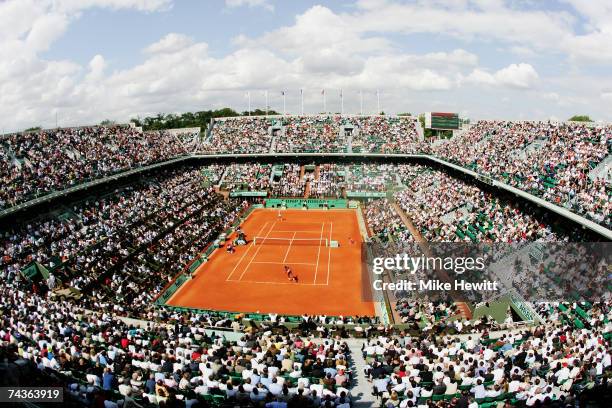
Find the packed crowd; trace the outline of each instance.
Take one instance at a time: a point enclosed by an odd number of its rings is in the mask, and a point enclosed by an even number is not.
[[[415,153],[427,147],[419,141],[416,118],[411,117],[314,115],[312,116],[290,116],[265,118],[253,117],[230,118],[215,121],[211,129],[211,134],[197,150],[203,153],[267,153],[271,151],[280,152],[344,152],[348,151],[382,153]]]
[[[245,117],[216,120],[209,135],[201,139],[191,134],[171,134],[167,132],[141,132],[133,128],[117,126],[49,130],[4,136],[0,142],[0,179],[4,187],[0,192],[0,209],[7,208],[38,196],[131,168],[166,160],[190,152],[197,143],[196,151],[204,153],[266,153],[273,150],[279,152],[369,152],[430,153],[498,179],[583,215],[605,226],[612,225],[611,202],[612,188],[604,170],[591,174],[594,168],[609,157],[612,144],[612,127],[571,123],[479,121],[461,135],[433,147],[419,142],[416,118],[408,117],[316,115],[318,116]],[[325,178],[310,181],[313,196],[337,196],[342,188],[334,189]],[[377,191],[385,177],[367,175],[360,185],[347,186],[347,192],[356,188]],[[265,184],[265,180],[257,176],[257,181],[247,179],[243,182]]]
[[[0,210],[57,190],[61,190],[97,178],[129,169],[162,161],[187,153],[179,139],[165,132],[141,132],[133,128],[116,126],[110,127],[94,127],[70,128],[3,135],[0,140]]]
[[[548,324],[527,329],[510,331],[495,337],[489,336],[488,330],[478,331],[468,328],[469,336],[428,335],[417,338],[406,336],[389,336],[370,339],[364,346],[363,352],[367,365],[365,371],[371,380],[374,394],[380,398],[383,407],[405,407],[428,406],[446,407],[465,406],[473,407],[494,406],[502,402],[509,406],[577,406],[584,406],[587,400],[602,396],[599,401],[604,402],[607,384],[604,377],[612,365],[609,344],[611,311],[609,302],[603,302],[584,311],[580,305],[539,305],[548,312]],[[584,313],[582,329],[570,324],[566,318],[575,314],[578,309]]]
[[[271,123],[270,119],[255,117],[243,117],[241,118],[229,118],[221,120],[215,120],[211,128],[210,136],[200,148],[199,151],[203,153],[269,153],[272,140],[272,133],[270,129]]]
[[[393,195],[427,241],[468,241],[515,242],[535,240],[568,240],[568,235],[553,232],[552,226],[528,211],[523,210],[513,203],[493,196],[477,187],[466,183],[437,170],[433,170],[421,173],[408,184],[408,188]]]
[[[391,164],[382,164],[365,163],[361,164],[353,164],[349,166],[349,176],[347,184],[347,191],[365,192],[369,191],[382,192],[386,191],[388,186],[397,184],[396,171],[396,166]]]
[[[373,235],[382,241],[386,241],[390,239],[395,241],[406,242],[414,241],[414,238],[395,210],[390,205],[386,199],[380,199],[376,200],[369,200],[365,205],[363,211],[368,225]]]
[[[360,117],[350,118],[351,123],[353,123],[357,129],[352,140],[352,152],[389,153],[414,153],[414,145],[419,142],[419,138],[416,128],[416,118],[404,116],[395,117],[375,116]]]
[[[380,193],[406,184],[415,178],[420,172],[425,171],[426,167],[418,165],[388,164],[359,164],[343,165],[335,163],[308,164],[286,163],[273,165],[252,162],[243,164],[232,164],[225,166],[225,174],[221,183],[221,189],[232,191],[269,191],[272,196],[291,197],[303,197],[308,189],[309,198],[338,198],[343,197],[345,193],[360,193],[375,192]],[[211,179],[223,170],[209,174],[213,170],[206,170],[205,175]],[[206,168],[212,169],[213,165]]]
[[[346,137],[340,128],[342,121],[341,116],[321,116],[299,116],[284,118],[284,132],[279,140],[277,140],[275,150],[277,152],[343,152],[346,148]]]
[[[111,308],[131,308],[135,310],[150,303],[152,288],[160,288],[192,259],[198,249],[231,223],[244,206],[239,202],[222,202],[210,187],[204,187],[202,174],[199,169],[178,169],[121,189],[91,201],[87,200],[76,205],[61,216],[47,216],[14,226],[2,233],[0,245],[2,277],[8,281],[19,280],[21,270],[31,262],[37,262],[53,272],[55,277],[67,285],[92,295],[90,299],[109,303]]]
[[[347,179],[347,189],[385,191],[387,185],[408,187],[393,196],[428,241],[503,241],[562,240],[567,238],[533,213],[441,172],[414,165],[367,165],[345,166],[322,164],[306,168],[296,164],[272,165],[238,164],[169,170],[25,222],[13,225],[0,236],[0,352],[11,376],[18,376],[17,364],[28,364],[68,384],[70,398],[86,406],[205,406],[223,402],[244,406],[271,407],[297,406],[350,408],[352,370],[347,346],[322,324],[336,324],[340,332],[357,322],[372,323],[376,320],[303,316],[295,333],[279,326],[285,318],[272,315],[262,325],[245,325],[241,319],[209,313],[197,314],[166,311],[153,306],[153,296],[187,265],[220,233],[234,223],[247,204],[238,200],[223,200],[211,187],[224,175],[225,189],[271,189],[275,195],[300,196],[308,184],[312,196],[333,196]],[[402,320],[420,335],[384,335],[367,341],[363,350],[368,366],[364,368],[383,406],[481,406],[488,402],[519,401],[533,407],[551,400],[574,401],[589,392],[588,386],[600,386],[606,370],[610,370],[611,305],[543,305],[539,311],[548,324],[491,339],[486,336],[491,324],[485,317],[468,323],[459,319],[448,323],[445,318],[457,314],[452,305],[398,301],[395,308]],[[371,231],[382,240],[411,242],[413,238],[387,199],[367,201],[362,209]],[[34,260],[53,271],[47,286],[54,287],[56,279],[83,292],[79,305],[50,299],[41,287],[29,285],[18,272]],[[205,328],[234,330],[238,339],[219,337]],[[443,320],[446,330],[469,334],[467,339],[438,334]],[[149,322],[135,327],[118,316],[139,317]],[[366,338],[389,328],[366,328]],[[574,282],[585,287],[590,283],[584,277]],[[574,268],[575,259],[559,267]],[[311,331],[322,338],[310,338]]]
[[[281,166],[277,166],[279,173],[278,178],[271,183],[271,192],[273,196],[288,197],[301,197],[304,195],[305,181],[302,177],[301,172],[301,166],[294,163],[286,163]]]
[[[146,325],[132,325],[104,310],[92,311],[62,301],[52,302],[35,294],[25,292],[5,284],[0,289],[0,347],[7,369],[3,371],[7,382],[27,380],[20,377],[28,364],[57,378],[67,385],[66,405],[71,401],[80,406],[121,406],[125,407],[154,406],[182,407],[209,406],[220,400],[231,405],[263,407],[276,402],[291,402],[294,406],[315,407],[324,406],[349,407],[351,374],[349,367],[350,355],[346,343],[332,339],[315,339],[294,334],[273,333],[273,325],[258,328],[242,326],[236,319],[230,324],[243,333],[232,341],[209,331],[210,323],[206,315],[192,315],[189,320],[174,325],[150,322]]]
[[[223,189],[240,191],[247,190],[267,190],[269,187],[272,168],[269,164],[249,163],[245,164],[234,164],[227,166],[221,185]]]
[[[513,186],[540,196],[548,201],[567,207],[604,225],[612,226],[612,185],[603,178],[591,180],[589,173],[612,152],[612,126],[590,126],[586,124],[574,123],[479,121],[462,135],[436,147],[433,152],[439,156],[473,169],[479,172],[504,181]]]
[[[310,187],[309,196],[315,198],[340,198],[345,187],[344,181],[346,172],[344,166],[333,163],[325,163],[317,167],[310,180]]]

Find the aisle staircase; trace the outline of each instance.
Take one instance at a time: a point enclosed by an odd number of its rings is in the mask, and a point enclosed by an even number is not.
[[[361,349],[366,340],[363,339],[350,338],[345,340],[347,343],[351,352],[351,362],[349,368],[353,374],[353,386],[351,389],[351,394],[354,408],[368,408],[378,406],[376,398],[372,394],[372,383],[369,382],[365,375],[362,368],[366,366],[366,362],[363,357]]]
[[[353,153],[352,143],[353,137],[352,133],[347,139],[346,150],[347,153]]]
[[[612,155],[608,155],[604,160],[600,162],[597,166],[590,171],[588,175],[589,179],[593,181],[598,178],[603,178],[608,183],[612,182]]]
[[[230,167],[231,166],[224,166],[223,174],[221,176],[218,182],[218,186],[222,186],[223,184],[224,179]]]
[[[269,150],[269,153],[274,153],[276,148],[277,140],[276,142],[276,137],[272,137]]]

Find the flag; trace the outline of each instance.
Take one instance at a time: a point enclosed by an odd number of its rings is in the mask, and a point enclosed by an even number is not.
[[[284,96],[285,96],[285,91],[281,91],[281,95]]]
[[[303,89],[300,89],[300,94],[303,94]]]
[[[342,98],[343,95],[342,90],[341,88],[340,90],[340,97]]]
[[[321,94],[324,95],[325,93],[325,89],[322,89]]]

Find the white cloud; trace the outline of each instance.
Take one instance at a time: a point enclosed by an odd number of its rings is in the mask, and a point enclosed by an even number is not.
[[[96,7],[101,8],[116,9],[132,9],[147,12],[151,12],[167,10],[171,8],[173,0],[54,0],[54,7],[65,12],[73,12]]]
[[[103,57],[99,53],[90,60],[89,65],[90,71],[88,75],[88,79],[94,80],[99,79],[103,77],[105,66],[106,68],[106,63]]]
[[[82,109],[80,104],[88,100],[93,103],[89,109],[93,111],[105,108],[92,95],[95,89],[91,82],[96,79],[101,80],[104,76],[105,61],[101,55],[95,55],[90,62],[87,74],[83,75],[86,70],[78,64],[68,60],[46,60],[39,55],[49,49],[66,31],[70,23],[79,17],[84,10],[91,7],[121,9],[134,9],[147,12],[165,10],[172,6],[171,0],[8,0],[0,3],[0,104],[3,108],[0,114],[0,121],[6,126],[12,129],[24,128],[36,124],[51,124],[56,110],[64,111],[70,110],[72,123],[81,123],[92,116],[81,116]]]
[[[270,2],[269,0],[225,0],[226,7],[233,8],[247,6],[252,8],[255,7],[261,7],[267,10],[272,11],[274,10],[274,6]]]
[[[176,33],[169,33],[161,39],[145,48],[143,52],[151,54],[158,53],[171,53],[179,51],[184,49],[189,46],[193,44],[193,39],[185,35]]]
[[[478,68],[472,71],[465,79],[466,82],[482,85],[507,87],[511,88],[526,89],[533,87],[540,78],[531,64],[521,63],[519,64],[512,64],[493,73]]]
[[[578,18],[563,12],[520,10],[504,1],[456,0],[417,0],[407,3],[378,0],[363,0],[339,11],[323,6],[314,6],[291,18],[278,19],[284,24],[255,37],[241,35],[233,39],[233,49],[226,54],[209,54],[208,44],[178,32],[170,32],[151,44],[137,44],[142,50],[140,63],[118,70],[112,68],[113,55],[100,55],[94,48],[88,64],[81,65],[69,60],[48,60],[43,56],[87,8],[102,7],[114,9],[124,7],[145,12],[164,11],[173,5],[169,0],[21,0],[0,2],[0,122],[13,129],[39,124],[53,124],[56,110],[63,125],[95,123],[107,118],[123,122],[133,116],[227,106],[244,109],[244,91],[252,90],[253,106],[263,106],[263,90],[269,90],[271,106],[278,108],[280,89],[288,90],[287,106],[297,106],[297,89],[305,89],[306,111],[320,110],[320,88],[329,89],[328,104],[333,105],[341,87],[345,96],[345,110],[354,112],[358,110],[357,95],[361,89],[368,98],[366,111],[374,112],[376,90],[380,89],[385,111],[468,110],[476,116],[497,117],[570,117],[576,105],[589,106],[592,114],[611,118],[604,102],[612,100],[612,80],[606,76],[588,75],[577,69],[551,78],[536,62],[552,56],[567,55],[576,63],[586,63],[588,58],[605,64],[612,60],[606,19],[599,16],[594,8],[587,7],[582,14],[589,22],[577,35],[574,31]],[[496,49],[510,51],[503,68],[496,70],[487,65],[492,58],[473,46],[484,44]],[[430,51],[416,52],[420,47],[412,42],[411,33],[422,33],[440,38],[452,37],[452,44],[434,41]],[[234,6],[265,6],[264,2],[238,2]],[[538,92],[515,92],[536,88]]]
[[[612,3],[608,0],[560,0],[571,4],[577,13],[587,19],[588,23],[576,29],[579,20],[576,15],[565,11],[541,10],[527,7],[519,9],[514,1],[466,0],[418,0],[410,3],[375,1],[362,1],[358,12],[346,15],[347,22],[362,32],[395,33],[411,34],[416,33],[434,34],[452,37],[469,42],[480,41],[505,43],[519,52],[531,49],[541,52],[557,52],[565,54],[576,63],[612,61]]]
[[[518,45],[514,46],[511,46],[509,49],[510,52],[520,57],[533,57],[537,55],[537,53],[528,46],[525,46]]]
[[[538,47],[547,47],[558,44],[560,38],[564,38],[571,29],[571,25],[574,20],[572,16],[563,12],[553,13],[538,11],[524,11],[503,6],[502,2],[477,1],[469,0],[452,2],[420,0],[413,3],[386,3],[382,6],[348,16],[349,22],[363,31],[392,32],[408,34],[413,33],[434,33],[458,38],[464,40],[501,41],[513,44],[532,44]]]
[[[285,26],[266,33],[260,37],[252,39],[243,36],[237,37],[234,41],[236,45],[246,47],[262,47],[271,48],[277,51],[291,55],[302,55],[307,53],[315,57],[318,53],[351,54],[362,54],[389,50],[390,44],[388,40],[382,37],[368,37],[363,34],[361,29],[351,24],[350,19],[335,13],[327,7],[316,5],[296,17],[293,25]]]

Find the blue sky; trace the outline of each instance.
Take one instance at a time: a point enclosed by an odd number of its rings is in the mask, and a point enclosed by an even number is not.
[[[363,94],[365,113],[376,112],[376,91],[380,92],[382,109],[390,113],[438,110],[457,111],[472,118],[533,119],[565,119],[576,113],[586,113],[599,120],[612,121],[612,2],[605,0],[554,0],[543,1],[521,0],[342,0],[321,2],[258,0],[10,0],[0,3],[0,124],[4,130],[16,130],[35,125],[54,126],[56,112],[61,125],[92,124],[107,118],[122,122],[132,117],[165,112],[180,112],[229,106],[239,110],[247,109],[246,93],[250,92],[253,107],[264,107],[266,89],[270,107],[282,111],[281,89],[286,91],[287,112],[299,113],[299,88],[304,89],[306,113],[322,111],[321,89],[326,88],[328,111],[340,111],[339,91],[343,88],[345,113],[359,113],[359,93]]]

